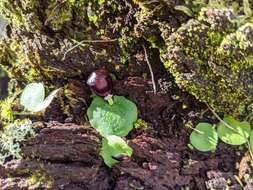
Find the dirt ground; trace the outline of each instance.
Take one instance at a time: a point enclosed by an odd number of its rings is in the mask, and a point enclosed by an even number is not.
[[[189,123],[195,124],[201,121],[216,121],[214,117],[204,104],[200,103],[191,95],[183,91],[174,83],[174,79],[166,70],[160,59],[158,50],[151,48],[151,44],[142,38],[137,41],[147,47],[148,53],[155,79],[158,92],[154,95],[150,74],[142,47],[139,43],[131,54],[128,64],[119,64],[116,69],[115,63],[119,63],[119,47],[116,42],[91,45],[87,48],[77,48],[70,52],[63,61],[63,51],[60,42],[67,41],[64,47],[65,49],[74,46],[69,39],[74,31],[81,31],[82,27],[76,22],[68,23],[62,30],[55,32],[51,31],[48,26],[43,26],[41,34],[34,34],[30,32],[17,30],[13,27],[9,35],[13,39],[22,42],[22,48],[28,51],[29,56],[34,59],[39,57],[41,62],[39,66],[42,71],[49,66],[51,70],[41,74],[40,78],[35,78],[55,87],[66,87],[71,94],[61,91],[56,99],[52,103],[43,116],[31,116],[30,119],[34,121],[33,125],[37,133],[36,137],[23,143],[22,150],[23,160],[8,160],[5,165],[0,166],[0,190],[50,189],[57,190],[190,190],[203,190],[207,189],[222,190],[253,190],[253,179],[245,177],[250,173],[249,158],[244,147],[233,147],[220,142],[216,152],[212,153],[202,153],[189,147],[189,136],[192,130],[186,127]],[[86,79],[91,72],[99,68],[104,68],[116,75],[117,79],[114,83],[114,94],[124,96],[136,103],[139,112],[137,116],[147,122],[147,127],[143,126],[134,130],[125,138],[133,150],[132,158],[120,160],[120,163],[109,169],[99,155],[101,138],[85,119],[86,112],[91,102],[91,92],[86,85]],[[131,28],[135,25],[134,15],[137,5],[127,5],[117,17],[117,24],[124,23]],[[172,12],[166,18],[177,28],[181,22],[190,19],[186,16]],[[119,32],[112,33],[115,22],[106,27],[106,36],[111,39],[119,37]],[[28,81],[20,70],[16,69],[17,73],[13,73],[22,85]],[[77,33],[78,39],[82,39],[85,35]],[[105,55],[101,51],[105,49],[107,51]],[[56,51],[57,57],[51,53]],[[36,56],[31,53],[37,52]],[[14,109],[21,109],[14,106]]]
[[[10,161],[4,167],[0,167],[0,186],[3,190],[30,189],[46,189],[51,180],[53,184],[53,189],[86,190],[106,190],[113,189],[117,190],[140,189],[150,190],[203,189],[224,189],[228,186],[233,190],[242,189],[235,177],[239,172],[238,168],[243,156],[245,165],[240,168],[241,172],[246,172],[248,166],[244,156],[231,147],[221,143],[215,153],[202,153],[188,148],[190,130],[183,126],[186,121],[198,121],[213,120],[205,106],[199,103],[191,96],[179,90],[161,66],[157,67],[153,68],[155,76],[159,81],[157,85],[159,90],[157,94],[152,93],[152,84],[150,80],[142,78],[137,71],[134,75],[114,82],[114,94],[123,95],[136,103],[139,110],[139,117],[148,122],[148,127],[134,130],[126,138],[129,144],[133,148],[134,152],[131,159],[125,160],[111,169],[107,168],[99,156],[100,137],[88,124],[80,125],[75,124],[84,114],[83,105],[77,105],[73,106],[75,118],[68,118],[61,115],[57,110],[57,99],[48,110],[42,121],[35,122],[34,126],[38,134],[35,138],[24,143],[23,152],[25,159],[20,161]],[[87,97],[90,93],[83,82],[72,80],[71,85],[76,91],[76,96]],[[31,185],[27,179],[30,175],[38,175],[40,183]],[[148,74],[146,63],[139,64],[140,74],[144,71]],[[245,189],[253,189],[252,180],[248,180]]]

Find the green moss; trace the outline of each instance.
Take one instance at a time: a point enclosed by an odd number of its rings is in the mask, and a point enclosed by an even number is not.
[[[28,186],[36,189],[40,188],[47,189],[51,189],[53,186],[54,182],[52,178],[42,171],[38,170],[34,170],[36,171],[33,171],[31,175],[27,178],[26,182],[30,185]]]
[[[72,16],[72,12],[71,5],[73,4],[68,1],[64,1],[60,2],[56,0],[50,0],[49,5],[45,11],[47,20],[46,18],[45,24],[50,24],[51,26],[54,30],[58,30],[61,29],[62,25],[70,21],[71,21],[73,14]]]
[[[7,42],[3,41],[0,41],[0,60],[2,68],[5,70],[9,78],[14,78],[17,80],[22,81],[26,81],[30,82],[36,80],[41,80],[43,76],[47,74],[47,73],[42,74],[43,72],[42,68],[38,67],[37,67],[40,63],[40,58],[39,60],[36,56],[36,52],[31,53],[33,54],[28,55],[22,47],[20,43],[14,40],[11,40]]]
[[[24,27],[28,29],[35,30],[36,30],[41,27],[41,23],[42,24],[39,20],[39,18],[36,13],[37,13],[40,2],[39,0],[22,0],[18,1],[12,0],[1,0],[0,3],[0,14],[4,16],[6,18],[16,27]],[[32,12],[33,13],[29,15],[29,18],[25,13],[29,11],[28,10]],[[33,24],[30,23],[32,22]]]
[[[244,69],[248,69],[252,68],[253,64],[252,56],[253,58],[252,51],[251,51],[253,47],[252,43],[252,40],[247,32],[252,32],[253,26],[253,24],[247,23],[239,28],[233,33],[230,34],[225,37],[224,38],[217,50],[217,55],[221,61],[217,63],[221,64],[219,65],[224,65],[228,67],[234,72],[240,72],[240,70]]]
[[[213,107],[216,111],[228,113],[234,115],[245,115],[253,101],[253,90],[252,86],[253,78],[251,75],[253,50],[252,46],[253,40],[253,24],[247,24],[238,28],[234,24],[232,18],[237,19],[230,10],[204,9],[201,13],[198,19],[192,20],[182,26],[167,39],[165,39],[167,47],[167,52],[161,56],[166,68],[172,73],[175,78],[176,83],[182,88],[194,95],[198,99],[203,102],[207,103]],[[206,15],[213,15],[211,17]]]
[[[138,118],[140,119],[136,119],[138,120],[134,123],[134,128],[137,129],[141,129],[145,130],[149,128],[148,123],[142,119]]]
[[[0,61],[10,78],[18,81],[19,85],[30,82],[46,80],[53,84],[56,78],[78,77],[82,72],[77,63],[84,64],[79,56],[92,45],[80,46],[69,54],[70,61],[61,59],[67,48],[74,46],[72,41],[77,41],[93,39],[105,39],[113,36],[118,39],[118,45],[115,51],[120,52],[116,60],[108,58],[109,62],[117,62],[126,63],[140,45],[143,39],[149,42],[152,47],[160,49],[161,57],[167,70],[174,76],[177,84],[183,89],[188,91],[198,99],[211,105],[217,110],[239,115],[244,113],[251,104],[253,91],[252,84],[251,70],[253,65],[252,40],[252,24],[246,24],[240,27],[236,25],[239,17],[230,10],[220,8],[231,7],[238,13],[242,11],[238,3],[231,1],[209,1],[209,6],[219,9],[210,9],[201,1],[185,1],[186,5],[196,14],[201,6],[205,6],[196,18],[185,22],[188,18],[179,14],[174,8],[181,2],[160,0],[151,1],[145,0],[133,0],[139,8],[135,16],[131,15],[138,9],[127,1],[99,0],[51,0],[47,1],[39,0],[21,0],[17,1],[1,0],[0,5],[0,11],[10,22],[14,30],[12,38],[0,43]],[[96,50],[91,56],[95,64],[108,57],[108,52]],[[6,117],[6,121],[13,120],[10,107],[4,106],[4,111],[1,118]],[[65,69],[72,63],[76,64],[69,72],[65,73]],[[124,20],[122,16],[127,13],[129,18]],[[127,24],[128,19],[136,25]],[[119,68],[119,63],[115,63],[115,69]],[[47,32],[54,34],[50,38]],[[20,32],[21,38],[15,34]],[[3,101],[0,105],[7,105]],[[67,106],[62,109],[67,110]]]
[[[121,36],[118,40],[119,45],[121,50],[120,57],[120,63],[124,64],[128,63],[128,61],[130,58],[131,53],[134,48],[132,48],[138,44],[136,44],[137,40],[135,38],[134,40],[134,35],[132,33],[130,28],[128,27],[122,27],[121,30]]]
[[[94,0],[90,1],[86,0],[65,0],[61,1],[55,0],[46,1],[40,0],[22,0],[18,1],[12,0],[4,0],[0,2],[0,14],[7,18],[13,26],[18,27],[22,27],[28,31],[37,32],[41,30],[43,26],[49,26],[52,30],[57,31],[61,30],[66,27],[70,27],[73,23],[82,25],[86,24],[88,26],[88,22],[95,23],[100,19],[101,14],[103,14],[103,10],[106,3],[111,6],[111,8],[115,7],[111,0],[107,2],[103,0]]]
[[[13,122],[15,118],[13,112],[12,107],[14,103],[14,99],[10,97],[9,97],[5,99],[0,101],[0,123],[4,125],[8,123]]]
[[[150,10],[154,11],[156,9],[158,10],[165,6],[169,4],[171,2],[169,2],[162,0],[151,0],[153,1],[147,0],[133,0],[133,2],[137,4],[144,10],[150,11]]]

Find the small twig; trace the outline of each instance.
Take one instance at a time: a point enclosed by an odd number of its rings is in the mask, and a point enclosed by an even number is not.
[[[207,104],[206,104],[208,108],[218,120],[222,123],[228,128],[237,133],[237,131],[229,125],[229,124],[219,117],[219,115]]]
[[[79,42],[75,45],[70,48],[66,51],[65,52],[63,57],[62,60],[65,60],[67,53],[69,53],[71,51],[84,43],[103,43],[114,42],[118,40],[119,39],[110,39],[106,40],[83,40]]]
[[[208,112],[209,109],[208,108],[204,110],[200,113],[200,117],[203,118],[203,117],[206,112]]]
[[[229,129],[236,133],[240,136],[246,139],[248,139],[246,137],[241,135],[241,133],[240,135],[236,129],[235,129],[230,125],[222,119],[221,119],[217,113],[207,104],[206,104],[209,109],[218,120],[222,123]]]
[[[23,116],[28,116],[33,115],[32,112],[13,112],[14,115]]]
[[[151,65],[148,58],[147,51],[145,45],[142,45],[142,48],[143,46],[145,56],[146,62],[149,68],[151,76],[151,80],[152,80],[154,95],[155,94],[157,93],[156,86],[154,76],[154,75]]]
[[[43,112],[33,112],[24,111],[20,112],[13,112],[14,115],[19,116],[42,116],[43,114]]]

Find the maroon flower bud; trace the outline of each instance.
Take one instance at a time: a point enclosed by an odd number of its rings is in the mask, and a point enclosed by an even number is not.
[[[113,86],[113,82],[111,77],[107,70],[101,69],[100,69],[91,73],[89,77],[88,76],[87,84],[94,93],[98,95],[98,96],[105,97],[111,94]]]

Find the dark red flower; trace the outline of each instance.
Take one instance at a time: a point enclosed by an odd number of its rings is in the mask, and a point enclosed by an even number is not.
[[[101,69],[100,69],[91,73],[89,77],[88,76],[87,84],[93,92],[99,96],[105,97],[111,94],[113,86],[113,82],[111,77],[107,70]]]

